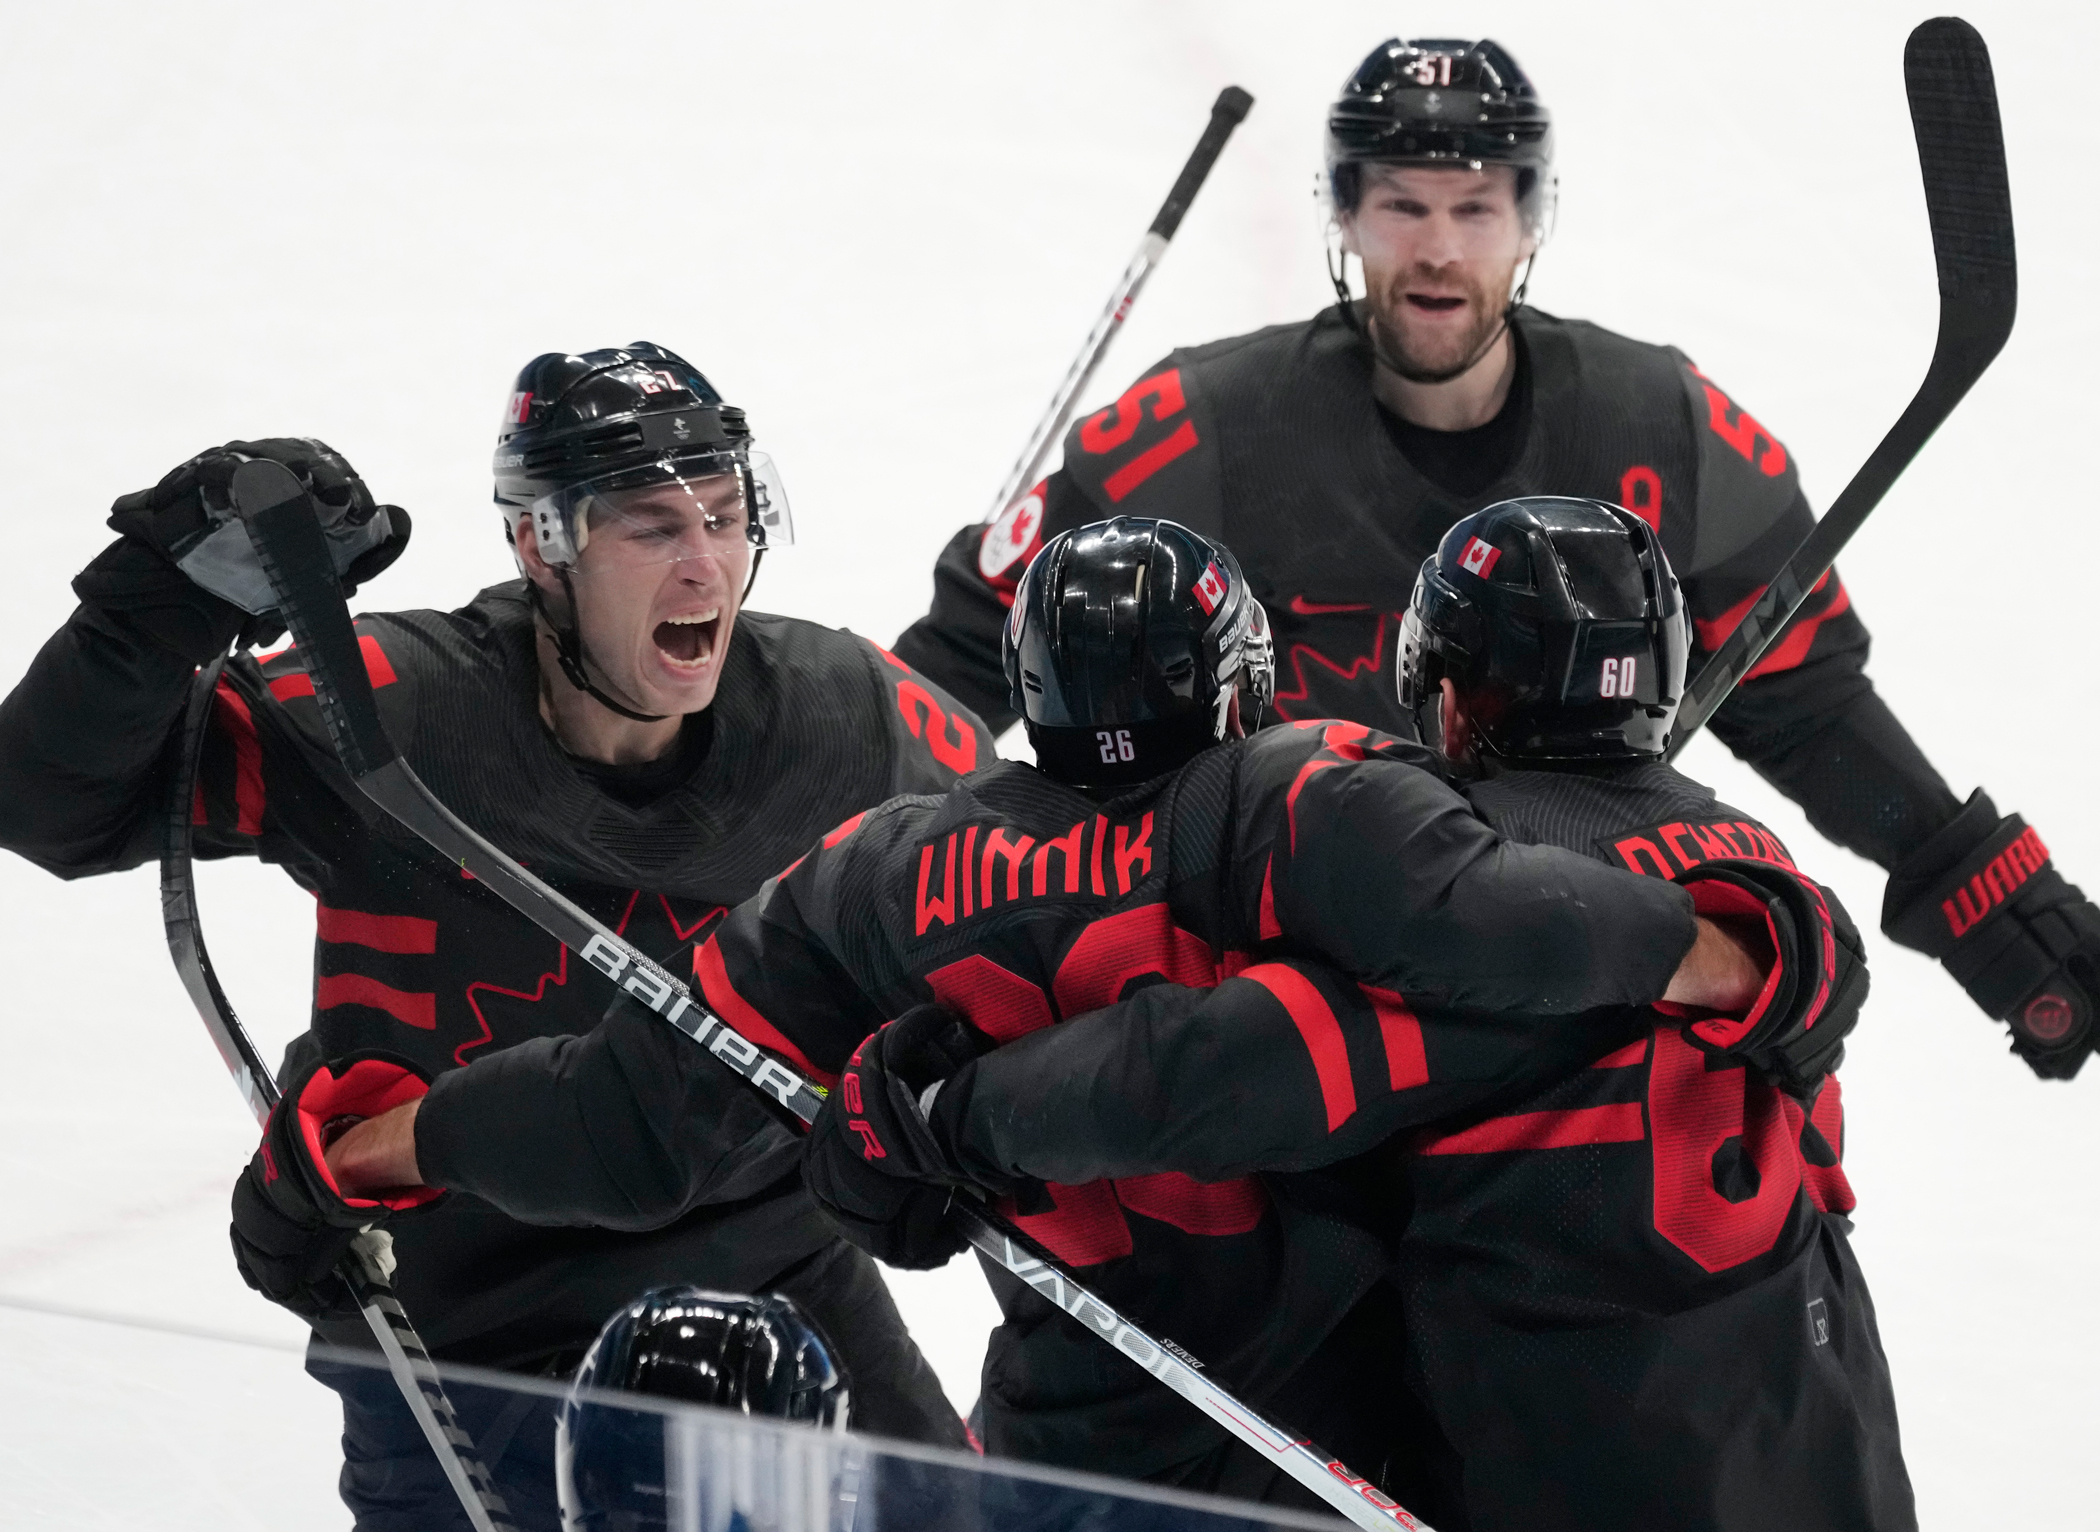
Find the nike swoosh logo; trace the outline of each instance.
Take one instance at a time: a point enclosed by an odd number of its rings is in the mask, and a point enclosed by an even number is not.
[[[1306,616],[1340,613],[1367,612],[1373,608],[1368,604],[1339,604],[1310,602],[1302,594],[1291,598],[1289,609],[1293,614]]]

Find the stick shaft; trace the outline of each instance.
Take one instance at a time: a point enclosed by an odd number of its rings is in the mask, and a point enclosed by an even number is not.
[[[1905,72],[1938,276],[1940,311],[1935,350],[1926,377],[1898,420],[1687,689],[1673,739],[1673,756],[1704,725],[1758,661],[1833,566],[1838,555],[1999,353],[2010,333],[2016,309],[2017,274],[2008,178],[1989,52],[1972,26],[1943,16],[1915,28],[1905,48]]]
[[[1081,393],[1097,371],[1151,273],[1176,234],[1182,220],[1238,124],[1252,106],[1253,97],[1238,86],[1228,86],[1213,105],[1210,121],[1112,292],[993,501],[985,521],[994,521],[1038,481],[1045,462],[1062,436]]]
[[[161,888],[164,929],[177,973],[251,1114],[263,1125],[281,1096],[272,1073],[225,995],[205,944],[195,896],[192,817],[199,758],[217,685],[226,663],[224,655],[199,672],[186,705],[179,757],[164,830]],[[395,1381],[476,1532],[513,1532],[504,1503],[453,1408],[427,1350],[393,1292],[387,1274],[391,1266],[390,1242],[383,1233],[365,1232],[338,1270],[366,1321]]]

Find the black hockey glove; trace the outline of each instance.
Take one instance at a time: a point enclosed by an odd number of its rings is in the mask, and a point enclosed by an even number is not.
[[[1861,937],[1836,895],[1805,877],[1777,865],[1744,859],[1722,859],[1698,865],[1680,878],[1701,916],[1760,920],[1775,957],[1764,989],[1743,1016],[1706,1015],[1687,1024],[1684,1035],[1704,1051],[1749,1063],[1794,1095],[1807,1096],[1842,1060],[1844,1040],[1856,1025],[1870,985]]]
[[[152,489],[122,496],[113,505],[108,525],[122,535],[74,580],[75,594],[90,606],[125,612],[163,646],[200,664],[223,652],[238,637],[245,643],[268,642],[283,631],[273,615],[276,601],[245,529],[232,510],[229,489],[233,472],[244,462],[263,457],[286,464],[315,496],[346,596],[392,563],[405,548],[411,530],[408,516],[400,507],[377,505],[354,470],[322,443],[307,438],[232,442],[199,455],[170,472]]]
[[[293,1078],[267,1121],[260,1146],[233,1191],[231,1238],[237,1265],[247,1285],[308,1321],[355,1316],[355,1304],[334,1270],[362,1229],[384,1221],[393,1212],[428,1203],[443,1193],[430,1187],[403,1189],[380,1198],[342,1197],[325,1163],[326,1148],[355,1123],[425,1095],[429,1081],[412,1065],[386,1054],[364,1053],[319,1063]]]
[[[2012,1049],[2042,1078],[2069,1079],[2076,1074],[2095,1044],[2095,1005],[2100,996],[2100,910],[2054,868],[2047,848],[2018,815],[2001,816],[1980,788],[1956,818],[1892,871],[1885,895],[1881,929],[1893,940],[1938,960],[1987,1014],[2010,1025]]]
[[[955,1071],[993,1046],[991,1040],[940,1004],[915,1007],[863,1040],[812,1126],[805,1149],[804,1174],[811,1193],[850,1240],[886,1264],[914,1269],[937,1268],[966,1247],[967,1241],[946,1216],[957,1187],[967,1184],[930,1126],[922,1100]]]

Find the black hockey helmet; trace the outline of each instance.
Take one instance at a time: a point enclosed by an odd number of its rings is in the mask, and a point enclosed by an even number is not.
[[[1617,506],[1590,500],[1537,496],[1502,501],[1456,523],[1421,570],[1403,626],[1398,669],[1399,700],[1425,742],[1440,746],[1440,682],[1448,677],[1467,706],[1479,750],[1509,760],[1659,759],[1667,750],[1683,691],[1689,644],[1688,620],[1679,587],[1657,534],[1642,519]]]
[[[539,555],[558,575],[569,605],[567,613],[551,612],[537,585],[528,580],[528,595],[553,635],[561,668],[570,683],[622,717],[658,721],[610,695],[591,678],[570,576],[595,527],[629,526],[628,554],[668,563],[720,550],[703,529],[722,515],[740,515],[754,554],[743,594],[748,595],[766,549],[794,541],[793,523],[783,486],[769,457],[755,449],[743,410],[727,405],[700,371],[669,350],[648,342],[578,354],[545,353],[525,365],[513,385],[493,460],[494,492],[516,554],[515,519],[529,514]]]
[[[800,1421],[843,1430],[849,1421],[849,1380],[830,1342],[793,1301],[782,1295],[748,1296],[677,1286],[652,1290],[620,1310],[604,1326],[587,1354],[557,1417],[557,1488],[566,1532],[625,1532],[668,1527],[664,1416],[652,1411],[621,1408],[593,1395],[608,1391],[636,1393],[781,1420]]]
[[[1492,40],[1419,39],[1407,42],[1394,37],[1374,48],[1348,80],[1328,113],[1325,162],[1326,186],[1336,212],[1353,211],[1361,194],[1362,164],[1375,163],[1483,166],[1505,163],[1516,168],[1518,201],[1534,239],[1542,243],[1551,223],[1554,191],[1552,118],[1526,76],[1508,52]]]
[[[550,566],[572,567],[588,539],[591,517],[618,516],[622,491],[699,483],[732,475],[744,496],[748,538],[759,549],[793,542],[793,525],[784,491],[768,456],[755,450],[744,412],[725,403],[703,374],[675,353],[647,341],[622,348],[540,355],[523,367],[511,391],[493,460],[496,501],[510,517],[529,511],[542,557]],[[665,558],[683,556],[675,536],[665,541]]]
[[[1064,782],[1091,788],[1124,786],[1170,771],[1225,736],[1232,696],[1243,695],[1241,721],[1251,732],[1274,693],[1274,669],[1268,621],[1229,549],[1174,522],[1120,517],[1064,532],[1044,546],[1022,578],[1005,632],[1002,655],[1011,696],[1043,769]]]

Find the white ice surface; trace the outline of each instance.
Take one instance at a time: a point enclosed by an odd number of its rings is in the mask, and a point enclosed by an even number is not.
[[[1226,82],[1258,98],[1095,389],[1103,401],[1169,347],[1307,315],[1326,297],[1311,192],[1321,107],[1358,56],[1390,32],[1499,36],[1540,82],[1559,124],[1564,210],[1533,287],[1540,306],[1682,346],[1789,444],[1817,505],[1830,501],[1922,376],[1933,338],[1934,283],[1899,65],[1904,34],[1927,10],[1899,5],[1270,5],[442,7],[377,0],[358,7],[13,5],[0,14],[0,289],[9,297],[0,396],[8,599],[0,608],[0,683],[9,683],[71,606],[66,580],[104,543],[103,508],[203,446],[240,435],[323,434],[418,519],[414,549],[365,599],[374,606],[452,605],[509,571],[488,502],[487,452],[512,373],[531,354],[655,338],[694,358],[752,417],[791,485],[804,546],[768,561],[760,601],[887,640],[925,606],[935,551],[990,495]],[[1997,3],[1975,16],[1995,48],[2020,231],[2024,317],[2004,357],[1859,537],[1843,571],[1878,641],[1873,675],[1959,793],[1981,782],[2037,825],[2073,878],[2100,879],[2100,817],[2090,805],[2094,568],[2087,448],[2096,121],[2081,97],[2100,31],[2088,7]],[[1944,976],[1875,937],[1876,997],[1846,1071],[1861,1254],[1878,1300],[1924,1525],[2091,1526],[2087,1465],[2100,1394],[2097,1068],[2071,1086],[2037,1084]],[[150,870],[73,886],[0,860],[7,986],[0,1022],[0,1294],[295,1341],[299,1327],[241,1287],[225,1248],[225,1191],[255,1137],[166,964]],[[328,1399],[279,1354],[117,1339],[64,1321],[0,1315],[0,1484],[44,1487],[9,1506],[10,1525],[239,1525],[208,1492],[291,1495],[255,1524],[335,1526]],[[237,1004],[273,1054],[305,1017],[310,901],[261,868],[211,867],[203,880],[210,935]],[[965,1406],[991,1306],[963,1264],[896,1284],[921,1340]],[[1774,824],[1871,927],[1882,880],[1706,742],[1685,763]],[[86,1507],[164,1504],[160,1516],[59,1510],[66,1483]],[[247,1450],[276,1466],[241,1480],[221,1460]]]

